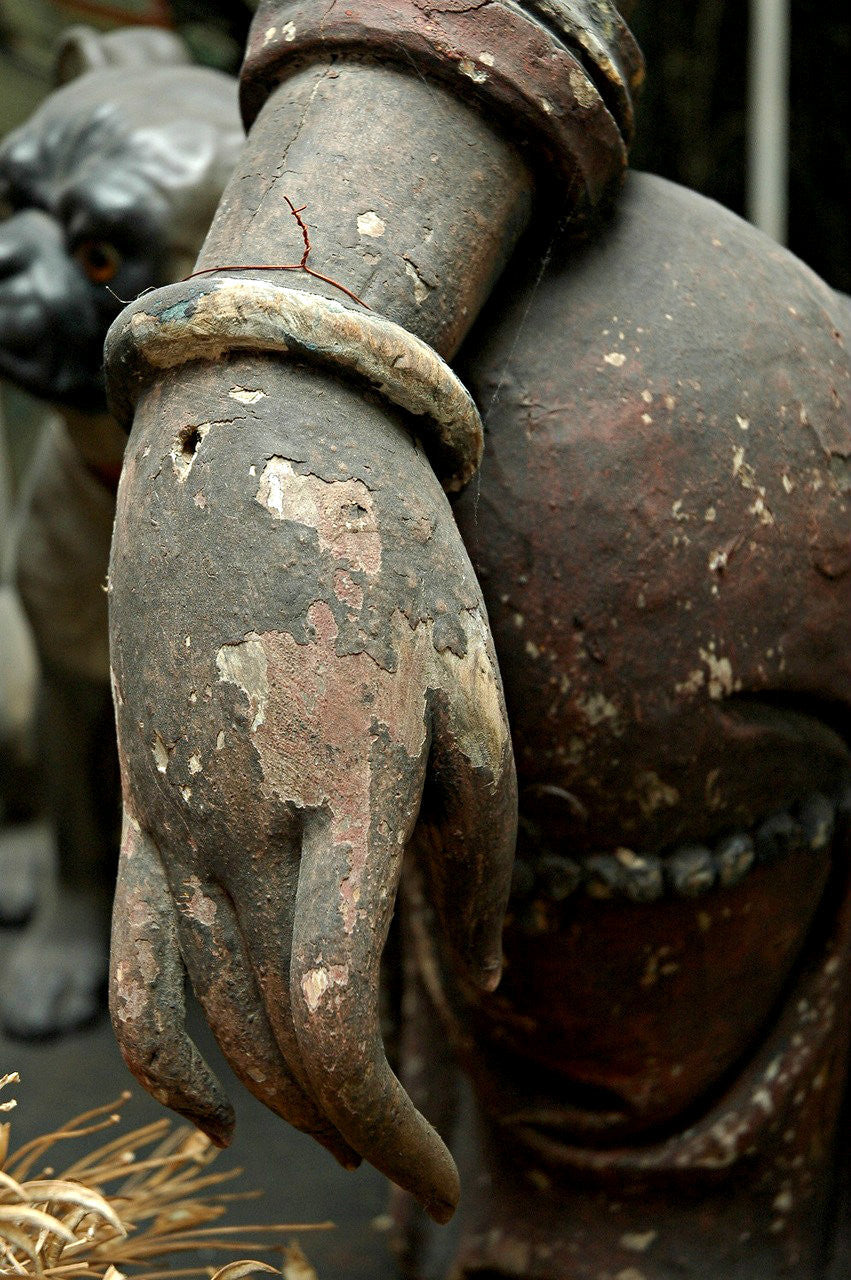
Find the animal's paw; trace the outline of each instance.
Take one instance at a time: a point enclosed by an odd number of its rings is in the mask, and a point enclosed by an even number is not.
[[[0,926],[12,926],[26,923],[35,911],[42,884],[54,858],[54,841],[50,826],[42,821],[5,827],[0,832]]]
[[[22,936],[12,955],[0,982],[0,1021],[10,1035],[28,1039],[47,1037],[69,1032],[89,1022],[105,1007],[108,962],[109,910],[104,895],[65,890],[51,894]]]

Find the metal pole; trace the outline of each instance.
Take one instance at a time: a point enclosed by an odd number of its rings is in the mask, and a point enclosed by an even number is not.
[[[785,243],[787,226],[789,44],[790,20],[790,0],[750,0],[750,12],[748,106],[748,180],[747,207],[749,220],[780,243]]]

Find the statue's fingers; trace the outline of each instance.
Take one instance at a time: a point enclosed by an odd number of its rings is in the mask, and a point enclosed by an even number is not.
[[[180,948],[192,986],[218,1043],[232,1070],[251,1093],[278,1115],[325,1146],[346,1169],[357,1167],[359,1159],[293,1076],[279,1048],[268,1019],[231,902],[221,890],[191,877],[178,892],[178,933]]]
[[[428,780],[416,836],[417,851],[425,855],[429,894],[449,945],[470,981],[489,992],[499,983],[502,965],[502,925],[509,894],[517,832],[517,784],[510,736],[499,674],[490,644],[471,642],[455,689],[435,696],[432,713],[432,744]]]
[[[412,1193],[438,1222],[450,1219],[460,1194],[455,1163],[437,1133],[418,1112],[388,1065],[379,1029],[378,996],[380,961],[394,904],[402,854],[398,836],[408,833],[419,798],[419,784],[408,788],[389,761],[373,762],[373,786],[361,809],[350,808],[337,828],[317,813],[307,821],[299,880],[291,962],[292,1016],[314,1095],[351,1146],[391,1179]],[[398,803],[403,792],[408,791],[408,803]]]
[[[311,1097],[312,1090],[302,1057],[292,1018],[290,994],[290,961],[303,827],[301,817],[276,832],[276,839],[267,843],[256,860],[249,852],[228,869],[226,885],[252,973],[279,1052],[304,1093]]]
[[[110,1014],[121,1052],[131,1072],[156,1099],[191,1121],[221,1147],[230,1143],[234,1124],[233,1110],[220,1084],[185,1029],[184,969],[178,944],[176,914],[157,846],[132,817],[125,813],[113,918],[110,984]]]

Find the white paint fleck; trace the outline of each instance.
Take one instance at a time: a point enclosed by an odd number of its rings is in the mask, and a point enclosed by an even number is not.
[[[180,787],[181,795],[183,799],[187,804],[191,801],[192,791],[190,787],[184,785]]]
[[[652,1228],[644,1232],[628,1232],[621,1236],[620,1242],[622,1247],[631,1251],[638,1252],[645,1252],[655,1241],[658,1237],[658,1232]]]
[[[285,42],[289,43],[294,41],[296,36],[296,29],[295,25],[291,20],[282,26],[282,32]]]
[[[386,224],[373,210],[369,210],[357,216],[357,223],[358,231],[361,236],[367,236],[373,238],[378,238],[384,235],[386,228]]]
[[[218,735],[217,735],[215,747],[216,751],[220,751],[224,748],[225,742],[225,735],[224,731],[219,731]]]
[[[728,657],[716,655],[714,645],[711,641],[709,647],[699,649],[699,655],[708,668],[708,678],[707,685],[710,698],[714,700],[719,700],[741,688],[741,681],[734,681],[731,663]]]
[[[775,520],[773,514],[766,504],[762,494],[758,494],[754,501],[748,509],[748,513],[757,517],[761,524],[770,526],[775,524]]]
[[[747,431],[750,426],[750,421],[749,419],[738,414],[736,414],[736,420],[739,427],[742,431]]]
[[[188,764],[190,774],[194,775],[201,772],[202,766],[200,758],[197,754],[193,754],[190,758]]]
[[[623,366],[626,360],[626,354],[619,352],[611,352],[603,356],[604,362],[615,367],[619,368]]]
[[[784,490],[787,494],[791,494],[795,487],[794,481],[785,471],[782,476],[782,483]]]
[[[752,1096],[752,1102],[762,1110],[768,1116],[772,1115],[774,1111],[774,1104],[770,1092],[765,1088],[759,1088]]]
[[[551,115],[553,112],[553,107],[549,100],[543,97],[540,100],[541,106],[546,115]]]
[[[478,56],[478,60],[489,67],[494,67],[495,59],[493,53],[486,51],[481,51]]]
[[[579,707],[592,727],[607,721],[611,721],[611,730],[617,737],[624,731],[620,709],[600,691],[577,701]]]
[[[675,685],[675,692],[679,694],[692,694],[696,693],[701,689],[705,682],[705,673],[702,668],[696,668],[690,672],[685,680]]]
[[[264,44],[269,42],[274,39],[274,38],[277,33],[277,26],[270,26],[266,31],[264,37]]]

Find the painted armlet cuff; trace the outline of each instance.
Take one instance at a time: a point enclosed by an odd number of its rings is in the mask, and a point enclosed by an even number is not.
[[[163,372],[196,360],[214,361],[233,351],[264,352],[324,366],[363,384],[416,419],[412,427],[421,440],[438,477],[448,493],[460,490],[475,475],[483,452],[483,431],[476,405],[456,375],[432,348],[400,326],[375,313],[358,311],[317,295],[261,281],[223,276],[181,282],[142,296],[122,313],[110,329],[106,344],[107,385],[111,411],[129,432],[137,400],[146,385]]]

